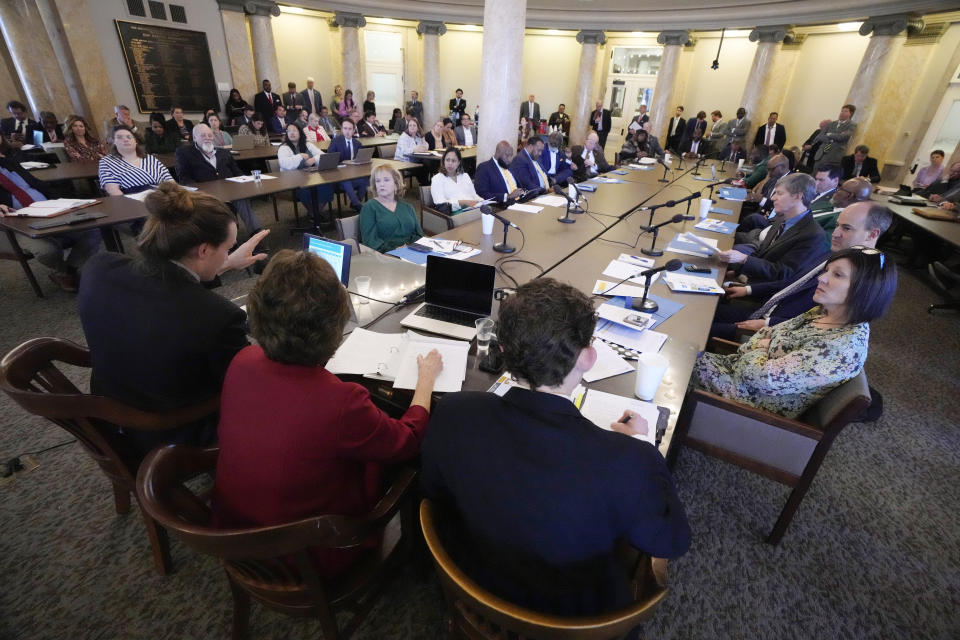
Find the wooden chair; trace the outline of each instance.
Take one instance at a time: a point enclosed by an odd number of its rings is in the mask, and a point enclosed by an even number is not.
[[[396,149],[396,143],[392,144],[379,145],[377,148],[378,157],[383,159],[387,159],[392,160],[394,157]]]
[[[666,577],[666,560],[654,559],[642,554],[635,564],[633,583],[635,603],[619,611],[587,617],[568,617],[539,613],[508,602],[494,595],[476,583],[459,568],[444,548],[437,531],[439,511],[428,499],[420,503],[420,521],[424,536],[438,574],[447,605],[447,625],[455,637],[464,637],[473,640],[502,640],[515,635],[528,640],[603,640],[621,637],[652,616],[659,604],[667,596]]]
[[[463,213],[457,214],[452,216],[435,209],[431,194],[431,186],[420,186],[421,225],[426,233],[438,234],[473,221],[479,219],[481,214],[479,208]]]
[[[159,430],[189,424],[218,410],[219,396],[194,406],[161,414],[140,411],[109,398],[82,393],[54,364],[60,362],[79,367],[90,367],[90,351],[74,343],[56,338],[45,337],[30,340],[11,350],[0,362],[0,388],[26,411],[48,419],[72,434],[100,467],[112,484],[116,511],[121,515],[130,511],[130,494],[135,492],[136,464],[130,462],[132,456],[124,454],[124,447],[113,434],[113,425],[128,429]],[[157,572],[165,576],[172,568],[166,534],[146,512],[142,512]]]
[[[218,558],[224,566],[234,600],[233,639],[247,638],[251,597],[270,609],[291,615],[319,618],[325,640],[349,637],[374,603],[379,590],[410,552],[410,526],[414,523],[410,494],[418,472],[412,469],[402,469],[385,495],[368,514],[358,517],[331,515],[311,517],[286,524],[245,529],[222,529],[211,526],[211,511],[205,499],[185,486],[184,481],[200,473],[214,471],[219,448],[202,449],[181,445],[170,445],[153,450],[141,466],[137,479],[138,497],[144,509],[174,536],[198,552]],[[384,543],[379,551],[373,551],[333,583],[324,581],[316,570],[312,553],[313,548],[347,549],[379,534],[384,534]],[[388,525],[398,512],[402,518],[401,535],[397,537]],[[334,614],[348,610],[354,614],[345,626],[339,627]]]
[[[32,253],[21,248],[13,231],[5,230],[5,241],[4,236],[0,236],[0,260],[8,260],[18,262],[23,270],[27,278],[37,297],[44,298],[43,292],[39,285],[28,262],[35,257]]]
[[[295,220],[295,226],[300,227],[298,207],[298,199],[295,189],[290,191],[291,200],[292,198]],[[279,160],[275,158],[266,159],[266,165],[269,173],[277,173],[280,171]],[[277,193],[272,193],[271,198],[275,216],[275,221],[279,221],[279,217],[277,201]]]
[[[689,390],[683,404],[667,457],[668,466],[672,469],[682,446],[690,447],[793,488],[766,542],[775,545],[779,543],[836,437],[842,429],[870,405],[871,398],[865,373],[859,375],[834,389],[797,419],[791,419],[699,389]],[[736,349],[739,344],[727,343]]]

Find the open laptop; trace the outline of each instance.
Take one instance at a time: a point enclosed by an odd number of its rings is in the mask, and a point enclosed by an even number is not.
[[[304,233],[302,237],[302,249],[318,256],[329,263],[345,288],[349,287],[350,270],[352,251],[351,245],[311,234]],[[350,304],[350,321],[357,322],[354,306]]]
[[[373,147],[362,147],[358,150],[354,159],[345,163],[349,165],[359,165],[371,163],[375,148]]]
[[[319,156],[318,157],[315,167],[317,171],[321,171],[333,169],[336,169],[339,163],[340,156],[340,152],[326,152]]]
[[[235,151],[240,151],[253,149],[255,146],[255,137],[251,135],[238,135],[233,137],[232,149]]]
[[[476,335],[475,320],[491,315],[495,275],[494,266],[428,255],[426,267],[425,301],[401,321],[402,326],[444,335],[467,341],[472,340]]]

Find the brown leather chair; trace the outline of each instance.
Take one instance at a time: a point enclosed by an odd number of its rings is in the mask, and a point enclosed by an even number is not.
[[[141,411],[109,398],[82,393],[54,364],[60,362],[79,367],[90,367],[90,353],[84,347],[62,339],[44,337],[30,340],[11,350],[0,362],[0,388],[26,411],[48,419],[73,435],[100,467],[112,484],[117,514],[127,514],[130,509],[130,494],[134,493],[137,464],[113,434],[115,425],[126,429],[159,430],[172,428],[194,422],[217,411],[219,407],[219,395],[195,406],[160,414]],[[166,532],[146,513],[141,510],[158,573],[165,576],[172,568]]]
[[[651,617],[660,603],[667,596],[666,577],[666,560],[652,558],[642,553],[634,562],[633,586],[635,603],[619,611],[588,617],[567,617],[540,613],[508,602],[496,596],[477,584],[459,568],[444,548],[437,530],[438,509],[427,499],[420,504],[420,521],[424,536],[438,574],[447,605],[447,628],[453,631],[453,637],[464,637],[473,640],[498,640],[517,636],[530,640],[603,640],[621,637]]]
[[[775,545],[779,543],[836,437],[842,429],[868,407],[871,401],[866,375],[862,371],[859,375],[834,389],[797,419],[791,419],[699,389],[689,390],[683,404],[667,457],[668,467],[673,468],[681,447],[686,446],[794,488],[766,542]],[[740,345],[726,341],[716,341],[735,348]]]
[[[441,233],[479,219],[481,214],[479,208],[452,216],[435,209],[431,194],[431,186],[420,186],[421,225],[425,232],[433,235]]]
[[[211,526],[211,512],[205,498],[185,486],[184,481],[198,474],[215,470],[218,448],[202,449],[180,445],[170,445],[153,450],[141,466],[137,479],[138,497],[144,509],[173,535],[198,552],[218,558],[226,571],[234,601],[233,639],[247,638],[251,596],[268,608],[291,615],[319,618],[324,640],[344,639],[355,630],[374,603],[379,589],[396,570],[410,552],[413,515],[409,495],[417,474],[414,469],[402,469],[385,495],[369,514],[358,517],[329,515],[306,518],[286,524],[245,529],[222,529]],[[315,548],[341,549],[354,547],[363,541],[382,532],[384,539],[383,547],[370,553],[333,583],[325,582],[316,571],[311,550]],[[349,610],[353,615],[343,627],[338,626],[335,613]],[[402,524],[399,534],[390,522],[399,512]]]

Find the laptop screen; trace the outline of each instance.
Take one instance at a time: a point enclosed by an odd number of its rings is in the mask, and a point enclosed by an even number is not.
[[[493,266],[428,255],[427,260],[425,294],[425,303],[456,309],[482,315],[489,315],[491,311],[496,270]]]
[[[303,249],[320,257],[330,264],[344,286],[348,287],[349,279],[351,252],[351,245],[308,234],[303,234]]]

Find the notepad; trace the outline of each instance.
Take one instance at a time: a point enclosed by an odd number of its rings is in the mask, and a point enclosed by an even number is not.
[[[717,252],[717,240],[709,238],[702,238],[691,233],[679,233],[670,242],[665,250],[676,253],[704,257],[708,257]]]
[[[671,290],[675,292],[713,294],[723,294],[724,290],[713,280],[709,278],[675,273],[669,273],[665,276],[664,281]]]
[[[396,359],[399,355],[403,340],[403,334],[378,333],[357,327],[349,335],[326,364],[326,369],[334,374],[361,375],[378,373],[382,374],[389,373],[390,361]]]
[[[657,405],[652,403],[608,393],[593,389],[589,389],[586,394],[580,410],[582,415],[600,428],[611,431],[610,424],[618,421],[626,410],[634,412],[643,418],[647,424],[647,433],[631,436],[655,445],[656,431],[660,413]]]
[[[555,195],[543,195],[531,201],[537,204],[548,206],[560,207],[566,205],[567,200],[561,196]]]
[[[642,266],[632,262],[616,259],[611,261],[603,271],[603,275],[619,280],[624,280],[638,284],[644,284],[646,278],[637,276],[643,271],[650,268],[649,266]],[[660,272],[651,275],[651,283],[655,282]],[[620,292],[618,295],[632,295]]]
[[[708,218],[704,218],[694,226],[697,229],[730,235],[734,233],[738,227],[738,223],[733,222],[729,222]]]
[[[603,341],[597,340],[592,344],[597,354],[597,359],[593,367],[583,375],[583,379],[589,383],[599,380],[635,371],[634,367],[628,362],[618,355],[617,352]]]
[[[465,377],[470,342],[425,336],[408,331],[404,336],[403,345],[400,352],[394,387],[400,389],[415,389],[418,377],[417,357],[421,355],[426,356],[431,350],[436,349],[443,359],[443,367],[434,384],[434,392],[456,392],[461,390]]]
[[[536,206],[527,204],[516,203],[507,209],[511,210],[535,214],[540,212],[544,208]]]
[[[16,216],[46,218],[53,217],[63,214],[75,209],[89,206],[99,202],[95,199],[78,199],[61,198],[52,200],[36,201],[27,206],[16,211],[13,215]]]

